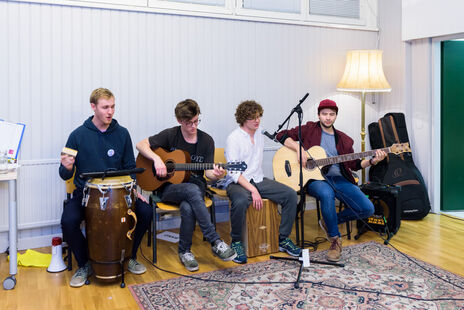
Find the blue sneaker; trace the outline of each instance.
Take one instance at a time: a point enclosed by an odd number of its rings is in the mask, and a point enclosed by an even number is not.
[[[301,248],[300,248],[294,244],[290,238],[287,238],[279,242],[279,251],[288,253],[289,255],[297,257],[300,256],[301,252]]]
[[[237,242],[233,242],[231,243],[231,247],[237,254],[237,256],[232,260],[236,263],[242,264],[247,263],[247,257],[244,251],[241,240]]]

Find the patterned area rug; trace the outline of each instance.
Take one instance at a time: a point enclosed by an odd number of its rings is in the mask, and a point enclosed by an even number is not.
[[[303,282],[297,290],[293,287],[299,268],[299,263],[294,261],[271,260],[264,262],[243,265],[233,268],[194,275],[203,279],[225,281],[221,283],[199,280],[183,277],[131,286],[130,290],[141,309],[322,309],[464,309],[464,290],[450,284],[431,275],[429,271],[459,286],[464,288],[464,278],[413,258],[422,268],[413,263],[392,248],[373,242],[368,242],[343,248],[344,268],[316,264],[304,269],[301,278]],[[313,260],[324,260],[325,250],[309,254]],[[248,284],[244,282],[287,282],[271,284]],[[436,299],[432,301],[424,301],[419,299]],[[411,297],[400,297],[396,295]]]

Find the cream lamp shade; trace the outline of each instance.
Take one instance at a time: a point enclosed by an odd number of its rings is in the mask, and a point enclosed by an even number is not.
[[[345,71],[340,81],[337,86],[337,91],[357,92],[361,92],[361,152],[365,152],[365,138],[366,134],[365,129],[365,108],[366,92],[391,92],[391,87],[386,79],[383,71],[382,58],[383,51],[379,50],[353,50],[347,52]],[[365,183],[366,178],[365,169],[362,169],[362,183]]]
[[[382,57],[383,51],[379,50],[353,50],[347,52],[345,71],[340,81],[337,86],[337,90],[341,91],[360,92],[387,92],[391,91],[391,87],[384,75],[382,63]]]

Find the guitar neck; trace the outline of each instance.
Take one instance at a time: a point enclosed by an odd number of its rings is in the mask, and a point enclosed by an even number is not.
[[[315,160],[316,164],[320,167],[339,163],[358,159],[370,156],[374,156],[376,152],[376,150],[371,150],[363,152],[347,154],[343,155],[336,156],[319,159]],[[390,147],[389,147],[378,149],[383,151],[388,154],[389,152],[390,154]]]
[[[206,170],[210,170],[214,169],[214,167],[215,163],[175,163],[173,168],[177,171],[187,171]],[[216,165],[225,169],[227,165],[225,164],[218,163]]]

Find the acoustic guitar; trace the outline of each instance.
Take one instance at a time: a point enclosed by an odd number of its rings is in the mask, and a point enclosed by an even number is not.
[[[190,175],[190,171],[214,169],[214,165],[221,167],[229,172],[240,171],[245,171],[247,167],[245,162],[214,163],[190,163],[190,154],[186,151],[180,150],[176,150],[169,152],[161,148],[157,148],[152,150],[162,159],[166,166],[167,170],[167,175],[163,178],[156,176],[156,170],[154,167],[154,162],[139,153],[136,160],[136,168],[145,168],[145,172],[136,175],[138,185],[145,191],[153,191],[157,189],[162,185],[167,182],[174,184],[179,184],[187,181]]]
[[[376,150],[372,150],[358,153],[353,153],[330,157],[327,157],[325,150],[319,146],[313,146],[306,151],[311,158],[303,166],[303,186],[310,180],[324,180],[323,173],[328,169],[330,165],[358,159],[375,155]],[[299,184],[299,163],[295,151],[283,146],[275,153],[273,160],[273,168],[274,176],[277,181],[290,187],[297,191],[300,189]],[[380,148],[386,153],[400,154],[406,152],[411,152],[411,150],[408,143],[400,143],[384,148]]]

